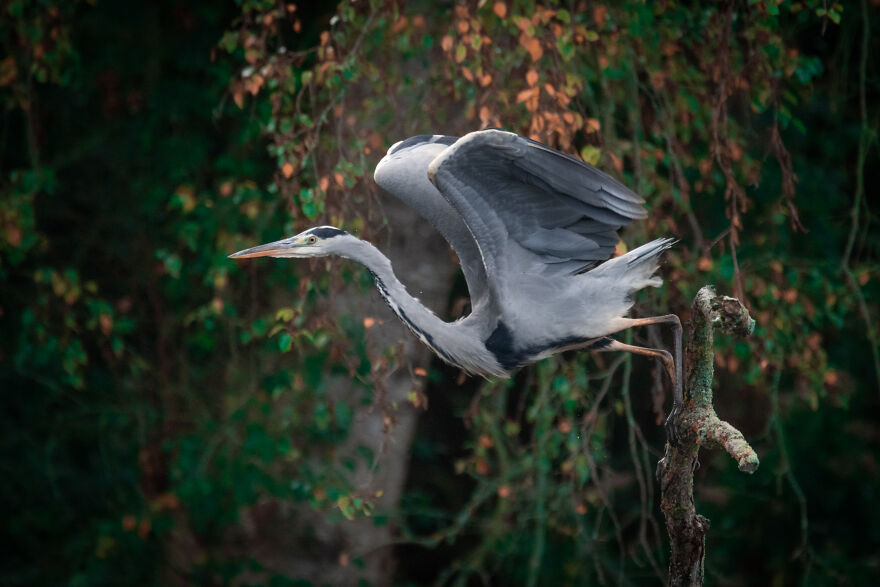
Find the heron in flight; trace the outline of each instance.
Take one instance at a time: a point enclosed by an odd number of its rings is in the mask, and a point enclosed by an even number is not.
[[[595,352],[622,351],[659,358],[673,382],[674,404],[666,423],[667,437],[675,444],[675,420],[682,400],[681,323],[675,314],[634,319],[626,317],[634,291],[663,283],[655,274],[660,254],[675,242],[669,238],[659,238],[612,259],[618,239],[617,230],[636,219],[645,219],[644,200],[616,180],[587,163],[535,141],[502,130],[482,130],[459,137],[423,134],[395,143],[376,167],[374,176],[377,184],[406,203],[434,226],[457,253],[471,298],[471,314],[453,322],[443,321],[411,295],[394,273],[389,259],[371,244],[333,226],[314,227],[297,235],[230,254],[231,258],[273,257],[304,258],[338,255],[362,263],[372,274],[379,293],[402,322],[441,359],[473,375],[508,377],[514,369],[563,351],[580,349]],[[674,358],[668,351],[625,344],[609,336],[632,327],[660,323],[674,326]]]

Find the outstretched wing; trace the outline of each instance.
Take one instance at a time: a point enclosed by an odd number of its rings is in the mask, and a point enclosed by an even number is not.
[[[613,178],[586,163],[534,141],[501,130],[485,130],[469,133],[441,152],[428,166],[428,176],[463,219],[477,243],[488,277],[489,288],[496,297],[503,296],[502,290],[515,281],[521,282],[524,275],[552,278],[557,275],[577,273],[610,258],[618,239],[616,231],[633,220],[646,217],[642,199]]]
[[[447,200],[428,179],[427,169],[430,163],[442,152],[457,141],[458,137],[439,135],[418,135],[399,142],[392,146],[376,167],[374,178],[378,185],[402,201],[431,223],[443,236],[457,253],[470,294],[472,306],[475,310],[489,295],[485,269],[478,247],[463,219]]]

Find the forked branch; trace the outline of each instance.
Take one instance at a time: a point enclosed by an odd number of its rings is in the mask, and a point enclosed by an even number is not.
[[[723,448],[736,461],[740,470],[752,474],[760,463],[755,452],[736,428],[718,418],[713,407],[712,387],[714,366],[713,333],[715,326],[725,331],[747,337],[754,329],[754,321],[738,299],[715,295],[714,287],[706,286],[700,290],[694,300],[692,310],[692,326],[686,352],[686,376],[685,399],[678,425],[679,440],[678,447],[667,444],[664,458],[660,461],[657,472],[661,487],[661,504],[671,542],[671,558],[669,572],[669,584],[675,586],[702,585],[705,550],[705,536],[709,527],[709,520],[696,513],[693,498],[693,476],[700,447]]]

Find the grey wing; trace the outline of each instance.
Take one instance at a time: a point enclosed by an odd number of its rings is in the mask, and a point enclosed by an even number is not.
[[[430,163],[449,146],[457,141],[458,137],[439,135],[419,135],[397,143],[391,147],[386,155],[376,167],[374,178],[378,185],[395,196],[417,212],[437,229],[452,247],[458,256],[471,298],[472,309],[476,310],[488,297],[489,293],[484,265],[477,245],[463,219],[447,200],[428,179],[427,169]]]
[[[429,178],[463,218],[479,247],[493,293],[500,295],[506,280],[519,279],[525,274],[551,277],[562,274],[572,274],[591,267],[609,258],[618,240],[616,231],[634,219],[645,218],[644,200],[614,179],[590,165],[531,140],[501,130],[485,130],[468,134],[441,152],[428,168]]]

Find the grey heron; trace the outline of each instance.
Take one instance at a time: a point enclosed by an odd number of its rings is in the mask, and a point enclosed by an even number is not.
[[[236,252],[230,258],[272,257],[303,258],[337,255],[362,263],[372,274],[379,293],[402,322],[441,359],[473,375],[508,377],[515,369],[562,351],[579,349],[594,352],[622,351],[660,358],[673,384],[675,401],[665,424],[670,442],[676,442],[674,421],[682,400],[681,323],[675,314],[634,319],[627,317],[634,291],[663,283],[656,273],[659,255],[676,242],[670,238],[659,238],[612,259],[618,239],[617,230],[634,220],[645,218],[644,200],[616,180],[587,163],[535,141],[502,130],[482,130],[459,137],[421,134],[394,144],[374,170],[377,184],[417,211],[439,231],[457,253],[471,299],[471,313],[455,322],[444,322],[409,293],[393,271],[390,261],[373,245],[333,226],[319,226],[288,238]],[[674,357],[666,350],[632,346],[609,336],[632,327],[660,323],[674,326]]]

